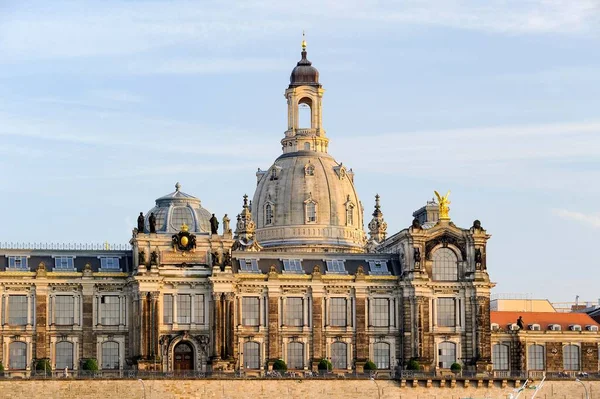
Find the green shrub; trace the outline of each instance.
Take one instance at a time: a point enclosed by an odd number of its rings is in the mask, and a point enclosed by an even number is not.
[[[94,358],[88,358],[83,362],[82,369],[88,371],[98,371],[98,364],[96,359]]]
[[[418,371],[422,368],[421,367],[420,364],[415,360],[413,359],[409,361],[407,365],[407,370]]]
[[[455,373],[460,373],[462,369],[462,366],[458,363],[453,363],[450,368],[451,371]]]
[[[329,360],[325,359],[321,359],[318,364],[318,369],[320,370],[324,370],[331,371],[332,369],[332,364]]]
[[[277,359],[273,364],[273,370],[279,371],[283,371],[283,372],[287,371],[287,366],[285,362],[281,359]]]
[[[0,372],[4,372],[4,367],[1,361],[0,363]]]
[[[51,372],[52,370],[51,365],[49,359],[45,358],[41,359],[37,359],[35,367],[36,371]]]
[[[364,370],[367,371],[372,371],[377,370],[377,367],[375,363],[369,360],[365,363],[364,368]]]

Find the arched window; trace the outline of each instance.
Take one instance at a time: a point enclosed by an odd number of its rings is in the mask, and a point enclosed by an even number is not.
[[[313,202],[309,202],[307,203],[306,204],[306,222],[309,223],[316,223],[317,219],[316,208],[316,204]]]
[[[530,345],[528,348],[527,358],[528,364],[528,370],[545,370],[545,353],[544,346],[540,345]]]
[[[332,365],[334,369],[347,369],[347,344],[343,342],[334,342],[331,346],[331,359]]]
[[[579,347],[576,345],[565,345],[563,348],[563,366],[564,370],[575,371],[580,370],[580,356]]]
[[[293,369],[304,369],[304,344],[299,342],[292,342],[288,344],[287,353],[287,364],[288,368]]]
[[[26,368],[27,360],[27,347],[26,343],[22,342],[12,342],[9,346],[9,368],[12,370],[18,370]]]
[[[438,346],[438,364],[440,368],[450,368],[452,364],[456,362],[456,344],[451,342],[446,341],[442,342]]]
[[[63,370],[66,368],[73,369],[73,347],[74,347],[72,343],[68,341],[63,341],[56,343],[55,350],[56,348],[56,354],[55,358],[56,362],[56,370]]]
[[[348,226],[352,226],[354,223],[354,206],[352,205],[348,205],[346,211],[346,221]]]
[[[305,151],[309,151],[311,150],[311,146],[310,143],[306,142],[305,144],[304,142],[304,149]]]
[[[434,281],[458,281],[458,266],[456,254],[449,248],[438,248],[433,254],[433,261],[432,276]]]
[[[494,370],[509,370],[509,363],[508,359],[509,353],[509,349],[507,345],[497,344],[493,346],[492,356],[493,366]]]
[[[272,224],[273,222],[273,208],[271,204],[267,204],[265,207],[265,224],[268,225]]]
[[[390,344],[381,342],[379,343],[375,343],[373,346],[374,353],[373,356],[374,361],[378,369],[390,369]]]
[[[255,342],[245,342],[244,345],[244,367],[247,369],[260,369],[260,347],[259,343]]]
[[[312,128],[312,100],[309,98],[303,98],[299,100],[298,109],[298,128],[305,129]]]
[[[117,342],[113,341],[107,341],[102,344],[101,348],[102,356],[102,360],[101,365],[102,369],[119,369],[119,346]]]

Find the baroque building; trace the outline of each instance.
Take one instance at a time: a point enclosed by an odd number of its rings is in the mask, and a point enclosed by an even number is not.
[[[460,228],[449,219],[448,196],[439,196],[415,212],[412,225],[388,236],[381,200],[376,196],[365,233],[364,210],[354,184],[354,171],[329,155],[329,140],[322,124],[324,90],[317,70],[308,59],[304,41],[301,58],[292,72],[285,94],[288,108],[288,125],[281,140],[282,153],[268,169],[256,172],[257,186],[252,201],[244,195],[241,212],[231,221],[227,215],[219,219],[202,207],[199,199],[182,191],[178,183],[174,192],[157,199],[154,207],[140,217],[127,248],[82,247],[5,246],[0,253],[1,329],[2,344],[0,357],[6,370],[16,374],[31,371],[36,359],[48,359],[53,370],[79,369],[84,359],[97,358],[101,370],[212,371],[260,373],[270,369],[281,358],[290,370],[313,371],[323,359],[331,362],[334,372],[362,372],[367,361],[374,362],[380,372],[392,374],[414,359],[427,371],[448,370],[454,362],[476,372],[492,371],[492,337],[490,317],[490,281],[486,266],[486,244],[490,236],[477,220],[468,228]],[[307,126],[302,126],[300,113],[309,111]]]

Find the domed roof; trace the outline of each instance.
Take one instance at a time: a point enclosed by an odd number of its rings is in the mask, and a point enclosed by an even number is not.
[[[310,151],[299,151],[280,156],[268,171],[260,171],[258,185],[253,198],[252,211],[257,225],[256,238],[265,249],[292,249],[301,250],[310,246],[310,250],[356,252],[363,252],[366,241],[365,233],[363,229],[363,210],[353,183],[353,172],[327,154]]]
[[[303,86],[303,85],[312,86],[320,86],[319,79],[319,72],[306,57],[307,54],[305,48],[303,48],[301,60],[297,64],[297,65],[293,70],[290,77],[290,87]]]
[[[210,219],[213,214],[201,206],[201,202],[198,198],[180,191],[181,186],[178,182],[175,186],[175,191],[160,198],[156,199],[156,206],[149,210],[145,216],[145,231],[149,233],[149,218],[152,212],[156,218],[156,229],[157,233],[175,233],[181,231],[181,226],[185,223],[188,227],[190,232],[201,233],[210,233]]]

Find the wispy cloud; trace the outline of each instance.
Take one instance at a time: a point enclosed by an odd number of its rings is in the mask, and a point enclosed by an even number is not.
[[[565,209],[552,209],[553,214],[565,220],[577,222],[595,228],[600,229],[600,213],[585,213],[573,211]]]
[[[175,48],[182,45],[193,51],[250,45],[258,38],[268,38],[304,28],[320,29],[324,34],[335,33],[348,28],[348,20],[361,21],[351,25],[354,33],[378,32],[382,25],[397,26],[415,25],[447,27],[513,35],[546,33],[567,34],[597,33],[600,25],[600,6],[596,0],[489,0],[485,2],[474,0],[451,1],[427,0],[407,0],[386,2],[357,0],[339,1],[306,0],[301,4],[269,0],[258,2],[225,1],[219,2],[194,2],[177,0],[166,3],[149,1],[127,2],[98,2],[84,1],[82,7],[74,7],[72,2],[53,1],[51,7],[45,2],[34,3],[22,8],[17,5],[0,15],[0,51],[4,62],[36,59],[117,56],[146,53],[156,49]],[[193,62],[194,54],[190,53],[191,60],[182,63]]]

